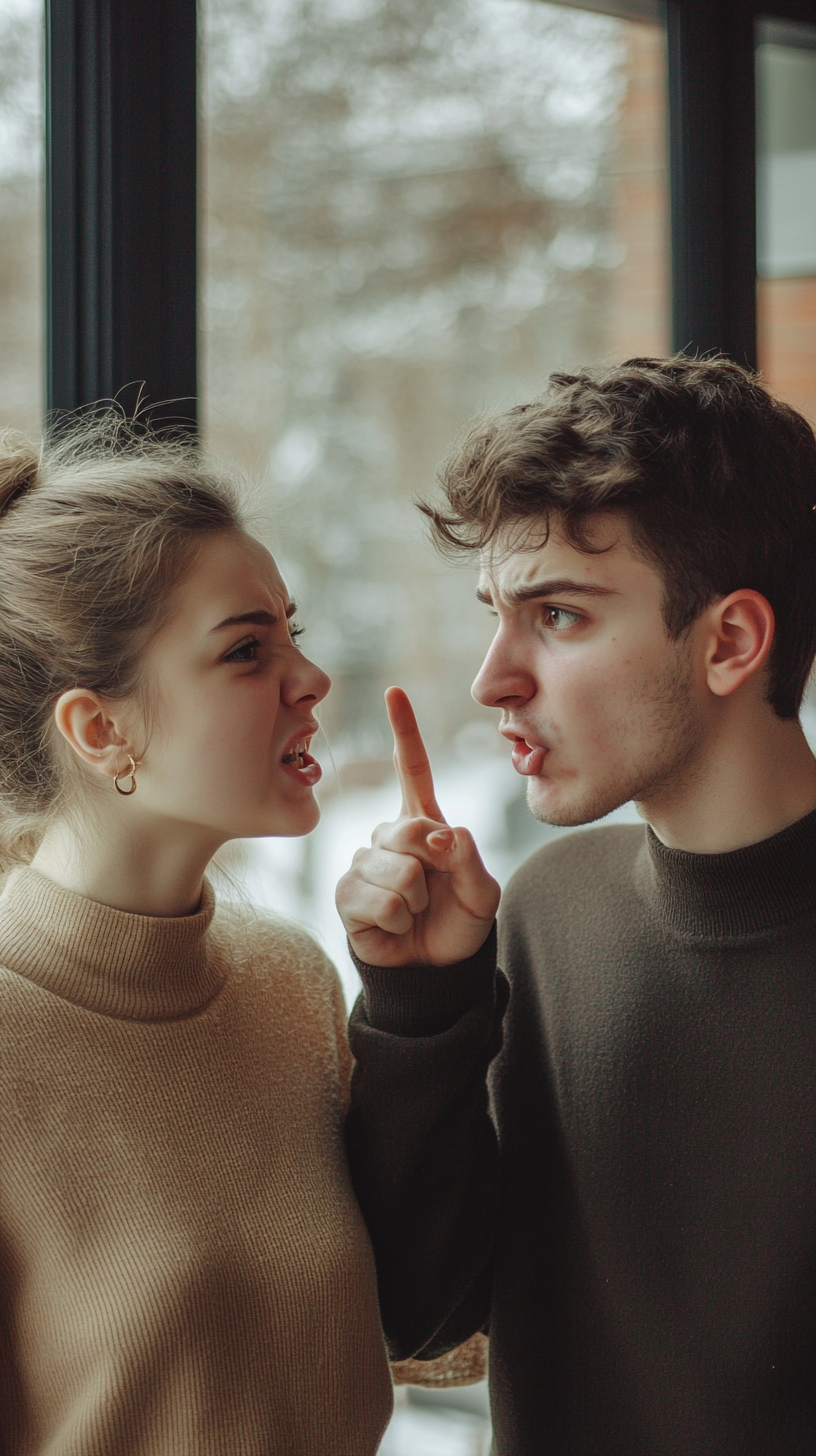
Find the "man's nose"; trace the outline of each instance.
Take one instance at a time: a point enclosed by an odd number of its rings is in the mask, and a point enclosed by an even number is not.
[[[536,693],[536,684],[531,669],[525,662],[518,645],[511,642],[503,633],[499,632],[490,647],[480,670],[471,688],[471,696],[483,706],[507,708],[527,703]]]

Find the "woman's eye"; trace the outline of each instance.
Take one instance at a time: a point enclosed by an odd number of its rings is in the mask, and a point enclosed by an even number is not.
[[[560,608],[546,607],[544,611],[545,625],[550,626],[555,632],[562,632],[567,630],[581,619],[578,614]]]
[[[241,663],[257,660],[260,643],[256,637],[246,639],[238,644],[225,656],[224,661]]]

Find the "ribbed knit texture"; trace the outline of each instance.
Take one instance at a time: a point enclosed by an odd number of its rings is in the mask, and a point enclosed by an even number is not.
[[[349,1065],[341,997],[335,973],[313,941],[290,926],[214,913],[208,888],[199,914],[176,919],[127,915],[65,891],[30,869],[11,876],[0,900],[0,1448],[5,1456],[337,1456],[374,1456],[392,1401],[369,1242],[349,1184],[341,1134]]]
[[[465,1014],[480,996],[491,998],[496,965],[497,933],[494,925],[483,947],[470,960],[444,967],[415,965],[393,968],[373,967],[361,961],[350,946],[350,953],[357,968],[364,976],[367,1013],[371,1024],[384,1032],[408,1038],[434,1036],[446,1030]]]
[[[769,839],[727,853],[700,855],[665,847],[649,827],[637,867],[636,882],[646,900],[651,901],[662,925],[674,932],[705,942],[724,943],[813,917],[816,880],[816,813],[808,815]]]

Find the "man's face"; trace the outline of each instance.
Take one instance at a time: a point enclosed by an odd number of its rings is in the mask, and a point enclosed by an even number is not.
[[[701,654],[695,652],[695,626],[677,643],[668,638],[661,609],[662,585],[656,570],[636,554],[624,519],[605,513],[592,522],[590,541],[602,554],[582,552],[567,541],[555,519],[545,546],[527,550],[517,532],[504,532],[483,562],[479,591],[498,617],[498,630],[471,693],[480,703],[503,710],[500,732],[513,743],[513,766],[528,779],[528,806],[539,820],[560,826],[592,822],[633,798],[648,818],[649,803],[673,796],[689,781],[706,726],[705,674]]]

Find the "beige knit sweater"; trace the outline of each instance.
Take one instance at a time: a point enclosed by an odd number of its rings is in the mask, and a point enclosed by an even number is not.
[[[350,1187],[341,1137],[349,1063],[337,976],[310,938],[288,926],[215,917],[209,888],[198,915],[170,919],[127,915],[61,889],[27,868],[12,875],[0,899],[0,1446],[3,1456],[336,1456],[374,1454],[392,1407],[391,1385],[378,1316],[375,1276],[368,1239]]]

